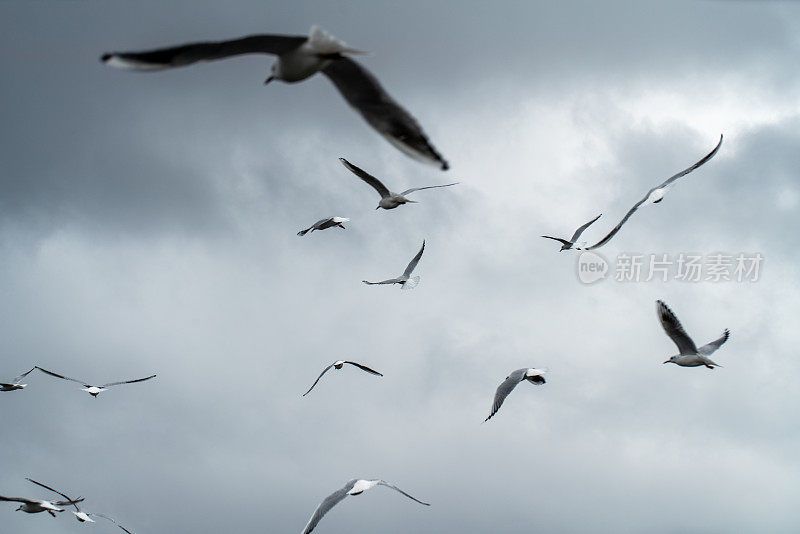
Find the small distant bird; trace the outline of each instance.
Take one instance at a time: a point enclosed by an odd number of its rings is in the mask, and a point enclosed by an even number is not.
[[[391,192],[381,181],[343,158],[339,158],[345,167],[355,174],[365,182],[371,186],[380,194],[381,198],[379,205],[374,209],[392,209],[407,203],[415,203],[417,202],[406,198],[404,196],[416,191],[434,188],[446,187],[459,184],[459,182],[446,184],[415,188],[408,189],[399,194]]]
[[[60,506],[68,506],[77,502],[81,502],[84,500],[82,497],[75,500],[59,501],[34,500],[25,498],[9,497],[0,496],[0,501],[23,503],[14,511],[22,511],[31,514],[45,512],[49,513],[52,517],[56,517],[56,512],[62,512],[65,510]]]
[[[131,380],[114,382],[105,384],[99,386],[95,386],[88,384],[84,381],[71,378],[65,376],[45,369],[40,367],[36,366],[37,369],[51,376],[65,380],[71,381],[79,384],[83,386],[82,390],[87,392],[91,395],[96,398],[98,394],[104,391],[108,388],[114,386],[126,384],[130,384],[149,380],[157,376],[155,374],[147,377]]]
[[[663,301],[657,300],[656,305],[658,318],[665,332],[669,336],[679,349],[679,355],[671,356],[669,360],[662,363],[675,363],[680,366],[692,367],[703,366],[712,369],[716,366],[721,367],[707,357],[714,353],[723,344],[727,341],[731,332],[726,328],[721,337],[699,348],[695,344],[685,331],[677,318],[670,308]]]
[[[141,52],[117,52],[102,54],[101,61],[107,65],[128,70],[152,71],[184,66],[203,61],[211,61],[246,54],[269,54],[278,56],[265,83],[277,80],[289,83],[299,82],[320,71],[329,78],[349,104],[380,134],[398,149],[415,159],[448,170],[448,164],[432,145],[415,119],[389,95],[371,73],[347,56],[366,53],[351,47],[314,25],[307,36],[254,35],[227,41],[191,43],[173,47]]]
[[[425,245],[425,241],[423,241],[422,247],[412,260],[410,261],[402,275],[396,278],[386,280],[378,282],[371,282],[363,279],[362,282],[369,285],[390,284],[400,284],[403,290],[412,289],[418,285],[420,277],[416,276],[409,278],[411,274],[417,265],[424,251]]]
[[[395,486],[382,480],[375,480],[353,479],[348,482],[344,487],[336,491],[325,498],[315,511],[301,534],[307,534],[311,533],[326,513],[337,504],[343,500],[349,495],[358,495],[378,485],[388,487],[421,504],[426,506],[430,506],[430,504],[419,500]]]
[[[612,239],[625,223],[641,205],[654,204],[661,202],[669,189],[676,180],[689,173],[706,163],[716,154],[720,147],[723,139],[722,134],[718,143],[714,149],[700,160],[691,166],[672,176],[659,185],[649,190],[646,196],[638,202],[630,209],[617,226],[612,229],[610,233],[597,243],[587,248],[586,250],[592,250],[602,246]]]
[[[500,385],[497,389],[495,395],[491,413],[484,421],[485,422],[492,418],[498,411],[506,398],[513,390],[516,386],[524,380],[528,380],[531,383],[537,385],[545,384],[544,370],[533,368],[523,368],[512,372]]]
[[[338,370],[342,369],[344,364],[349,364],[359,368],[371,374],[383,377],[383,374],[361,364],[355,362],[339,360],[327,366],[318,377],[306,393],[302,394],[305,396],[314,388],[325,373],[332,368],[334,368]]]
[[[322,230],[333,227],[338,227],[344,229],[346,228],[342,223],[350,221],[350,218],[334,217],[322,219],[313,224],[312,226],[306,229],[302,230],[297,233],[298,236],[303,236],[307,233],[312,232],[316,230]]]
[[[102,514],[96,513],[84,512],[79,508],[77,504],[81,500],[73,500],[65,494],[46,485],[29,478],[25,478],[30,482],[57,494],[65,498],[69,504],[64,504],[67,506],[70,504],[75,507],[75,511],[72,512],[79,522],[95,522],[91,517],[100,517],[110,521],[129,534],[133,534],[131,532],[111,518]]]
[[[33,366],[33,368],[26,372],[20,375],[13,379],[12,383],[0,383],[0,392],[5,391],[13,391],[23,389],[28,385],[26,384],[21,384],[21,381],[29,374],[37,368]]]
[[[559,252],[573,248],[573,247],[582,233],[593,223],[599,219],[603,215],[601,214],[596,217],[578,228],[572,236],[569,241],[567,240],[555,237],[543,235],[541,237],[550,239],[558,241],[562,243],[562,247],[560,248]]]

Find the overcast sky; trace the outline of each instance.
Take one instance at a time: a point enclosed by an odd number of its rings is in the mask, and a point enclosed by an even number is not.
[[[407,2],[2,1],[0,5],[0,377],[7,381],[35,364],[94,383],[159,374],[150,382],[113,389],[95,400],[72,384],[34,373],[26,390],[0,394],[4,430],[0,495],[49,498],[25,476],[86,497],[85,510],[111,515],[136,533],[300,532],[320,500],[352,478],[384,478],[433,505],[427,509],[382,487],[340,504],[318,525],[319,534],[424,532],[793,533],[800,529],[798,262],[800,135],[800,4],[792,2]],[[322,75],[300,83],[263,86],[272,58],[251,56],[157,73],[129,73],[101,66],[99,54],[262,33],[305,34],[314,23],[372,55],[359,59],[418,120],[452,168],[445,173],[407,158],[369,128]],[[662,203],[641,209],[600,253],[612,263],[619,254],[760,253],[764,258],[758,282],[578,282],[577,256],[539,235],[569,236],[582,222],[604,214],[583,236],[598,241],[648,189],[710,152],[722,132],[726,139],[714,160],[677,183]],[[715,355],[719,370],[661,365],[676,349],[657,322],[654,300],[665,299],[700,345],[731,329],[731,339]],[[11,502],[0,506],[2,531],[17,534],[115,532],[112,524],[81,525],[71,516],[24,515]],[[380,177],[394,190],[460,180],[458,187],[416,193],[419,203],[375,212],[378,196],[337,162],[340,155]],[[484,425],[496,386],[513,370],[531,366],[548,368],[546,386],[519,385],[493,420]],[[416,272],[423,280],[414,292],[360,282],[397,276],[425,239],[428,245]],[[308,397],[300,397],[323,368],[336,359],[352,359],[385,373],[380,379],[349,368],[328,374]],[[295,236],[316,220],[335,215],[352,218],[346,228]]]

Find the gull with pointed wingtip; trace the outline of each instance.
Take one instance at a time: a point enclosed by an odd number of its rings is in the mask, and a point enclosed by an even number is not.
[[[312,226],[306,229],[302,230],[297,233],[298,236],[303,236],[307,233],[312,232],[316,230],[322,230],[333,227],[338,227],[342,229],[346,229],[343,223],[350,221],[350,218],[336,217],[329,217],[331,218],[322,219],[313,224]]]
[[[498,411],[506,398],[514,389],[518,384],[525,380],[536,385],[546,384],[544,376],[545,371],[541,369],[531,368],[523,368],[512,372],[497,388],[491,412],[489,416],[483,421],[485,422],[492,418]]]
[[[550,236],[542,235],[541,237],[549,239],[558,241],[562,243],[562,245],[559,252],[573,248],[573,247],[582,233],[592,224],[600,218],[603,215],[601,214],[596,217],[578,228],[569,240],[564,239]]]
[[[13,379],[12,383],[0,383],[0,392],[20,390],[25,388],[28,384],[21,384],[21,381],[29,374],[37,368],[35,366],[28,371],[20,375]]]
[[[349,364],[354,366],[368,373],[378,376],[383,376],[383,374],[361,364],[355,362],[349,361],[338,360],[325,368],[312,385],[302,396],[306,396],[314,388],[325,373],[332,368],[335,368],[337,370],[341,370],[345,364]]]
[[[59,501],[37,500],[24,498],[0,496],[0,501],[11,502],[16,502],[23,503],[14,511],[22,511],[31,514],[46,512],[56,518],[56,512],[60,513],[64,511],[63,506],[68,506],[72,504],[81,502],[85,499],[81,497],[75,500]]]
[[[422,187],[408,189],[398,194],[390,191],[381,181],[343,158],[339,158],[343,165],[357,176],[376,190],[381,197],[379,204],[375,209],[392,209],[407,203],[415,203],[417,202],[406,198],[406,195],[416,191],[434,188],[446,187],[459,184],[459,182],[446,184]]]
[[[155,374],[144,378],[108,383],[99,386],[95,386],[88,384],[84,381],[79,380],[62,375],[45,369],[38,366],[35,367],[40,370],[40,371],[53,377],[77,383],[83,386],[82,390],[88,392],[91,396],[96,398],[98,394],[113,386],[136,383],[149,380],[157,376]]]
[[[723,345],[730,338],[730,331],[726,328],[721,337],[703,346],[697,348],[694,342],[688,335],[671,309],[663,301],[657,300],[656,305],[658,318],[664,330],[679,349],[679,353],[663,363],[673,363],[680,366],[693,367],[704,366],[710,369],[721,367],[708,357]]]
[[[602,246],[612,239],[626,222],[641,205],[656,204],[662,201],[667,191],[669,190],[676,180],[688,174],[708,162],[717,152],[722,144],[723,136],[721,135],[718,143],[713,150],[696,163],[672,176],[657,186],[649,190],[647,194],[629,210],[619,223],[602,239],[597,243],[585,249],[590,250],[596,249]]]
[[[315,511],[301,534],[307,534],[311,533],[326,513],[337,504],[343,500],[348,496],[353,496],[358,495],[378,485],[388,487],[421,504],[426,506],[430,506],[430,504],[419,500],[397,487],[382,480],[352,479],[344,487],[336,491],[325,498]]]
[[[448,170],[448,164],[432,145],[415,119],[388,94],[372,74],[347,56],[366,53],[351,47],[314,25],[307,36],[293,36],[262,34],[226,41],[193,43],[172,47],[140,52],[117,52],[102,54],[101,61],[107,65],[128,70],[153,71],[185,66],[202,61],[211,61],[246,54],[266,54],[278,56],[265,83],[275,80],[291,83],[301,81],[320,71],[328,77],[349,104],[380,134],[398,149],[415,159]]]
[[[36,481],[30,478],[25,478],[30,482],[57,494],[67,499],[65,506],[71,505],[76,509],[72,512],[79,522],[96,522],[91,518],[98,517],[111,521],[128,534],[132,534],[129,530],[124,527],[111,518],[102,514],[97,513],[85,512],[81,510],[77,503],[81,502],[84,499],[78,500],[72,499],[65,494],[57,490],[42,483]]]
[[[420,278],[419,276],[410,277],[413,271],[417,265],[424,251],[425,245],[425,241],[424,240],[421,248],[412,260],[410,261],[402,275],[396,278],[386,280],[377,282],[371,282],[363,279],[362,282],[369,285],[400,284],[402,289],[407,290],[412,289],[418,285]]]

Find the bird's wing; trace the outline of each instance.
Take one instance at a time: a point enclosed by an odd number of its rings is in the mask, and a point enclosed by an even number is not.
[[[696,354],[697,350],[696,346],[692,339],[687,334],[676,316],[668,306],[662,300],[657,300],[657,313],[661,324],[666,333],[678,347],[680,354]]]
[[[626,214],[618,224],[602,239],[597,243],[585,249],[588,250],[592,250],[601,247],[613,238],[615,234],[619,231],[624,224],[643,203],[648,199],[650,192],[648,194],[634,205]]]
[[[571,246],[569,245],[573,244],[566,240],[559,238],[550,236],[542,235],[541,237],[550,239],[555,240],[562,243],[562,244],[566,246]]]
[[[393,278],[393,279],[384,280],[384,281],[375,282],[371,282],[366,280],[362,280],[363,283],[370,285],[392,284],[399,283],[401,279],[397,278]]]
[[[707,356],[711,354],[717,350],[723,344],[729,339],[730,333],[729,329],[725,329],[723,335],[719,338],[705,345],[698,348],[698,353]]]
[[[40,367],[36,366],[35,368],[40,370],[42,372],[51,376],[62,379],[74,382],[82,385],[85,387],[90,387],[90,385],[83,381],[72,378],[44,369]]]
[[[325,498],[312,515],[302,533],[303,534],[308,534],[314,530],[314,529],[327,512],[346,497],[347,497],[347,493],[356,481],[352,480],[344,487],[336,491]]]
[[[19,384],[21,381],[23,379],[29,374],[37,368],[35,366],[28,371],[18,376],[13,379],[12,384]]]
[[[578,228],[573,235],[570,240],[573,244],[587,228],[596,221],[603,215],[601,214],[596,217]]]
[[[513,372],[500,384],[496,391],[491,413],[484,421],[485,422],[492,418],[495,415],[502,405],[505,399],[518,384],[523,380],[526,369],[521,369]]]
[[[72,505],[76,507],[77,510],[76,502],[77,503],[83,502],[86,499],[82,497],[79,497],[75,499],[69,499],[65,501],[54,501],[51,503],[57,506],[67,506]]]
[[[67,501],[60,505],[73,505],[77,511],[81,511],[80,510],[76,503],[81,501],[72,500],[69,496],[57,490],[42,483],[36,481],[30,478],[26,478],[26,480],[59,495],[65,498]]]
[[[721,133],[720,140],[713,150],[701,159],[689,167],[670,177],[654,189],[662,188],[670,184],[679,178],[691,172],[704,164],[712,158],[713,158],[721,146],[723,140],[723,136]]]
[[[154,374],[147,377],[136,379],[131,380],[114,382],[101,385],[100,388],[105,388],[118,385],[129,384],[141,382],[149,380],[156,377],[158,375]]]
[[[426,189],[446,187],[459,184],[460,182],[438,185],[422,187],[408,189],[400,193],[400,195],[404,196],[413,192]]]
[[[409,263],[406,268],[403,274],[403,277],[409,277],[413,271],[416,267],[424,251],[425,245],[425,239],[419,251]]]
[[[382,480],[378,481],[378,485],[379,485],[391,488],[409,498],[421,504],[426,506],[430,506],[430,504],[422,501],[414,497],[402,490],[396,486]]]
[[[623,218],[617,226],[612,229],[610,233],[597,243],[587,248],[586,250],[592,250],[601,247],[606,243],[620,230],[622,226],[630,217],[649,197],[654,190],[667,186],[679,178],[693,171],[705,163],[713,157],[721,146],[722,140],[722,134],[718,145],[708,154],[700,160],[691,166],[670,177],[661,184],[649,190],[646,196],[634,205]]]
[[[332,363],[325,368],[317,378],[309,389],[302,396],[306,396],[316,385],[325,373],[333,367]]]
[[[389,95],[372,74],[356,62],[346,57],[341,57],[331,63],[321,71],[328,77],[351,106],[377,131],[400,150],[417,160],[439,166],[443,170],[447,170],[449,165],[432,145],[416,120]]]
[[[19,502],[21,503],[32,504],[40,502],[31,499],[14,497],[7,497],[0,495],[0,501],[11,502]]]
[[[118,523],[117,521],[110,517],[103,514],[97,513],[87,513],[88,516],[93,517],[98,517],[103,518],[113,523],[128,534],[132,534],[132,532],[123,526]]]
[[[253,35],[237,39],[225,41],[191,43],[172,47],[136,52],[117,52],[102,54],[101,62],[115,66],[143,70],[155,70],[185,66],[201,61],[209,61],[227,58],[231,56],[256,53],[281,55],[299,47],[308,39],[302,36],[261,35]]]
[[[345,361],[344,363],[350,364],[359,368],[371,374],[379,376],[383,376],[383,374],[363,365],[355,362],[349,361]]]
[[[347,169],[351,171],[365,182],[373,187],[379,194],[383,198],[391,196],[390,192],[382,182],[362,169],[352,164],[344,158],[339,157],[339,159]]]

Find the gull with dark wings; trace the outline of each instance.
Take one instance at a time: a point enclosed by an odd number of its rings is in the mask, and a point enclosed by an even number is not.
[[[108,383],[98,386],[91,385],[83,381],[68,377],[45,369],[38,366],[35,367],[40,370],[40,371],[53,377],[77,383],[83,386],[82,390],[87,392],[91,395],[96,398],[98,394],[113,386],[143,382],[151,379],[157,376],[156,374],[146,377],[137,379]]]
[[[308,233],[317,230],[322,230],[334,227],[338,227],[342,229],[345,229],[344,223],[349,221],[349,218],[337,217],[332,217],[319,220],[310,227],[300,231],[296,234],[299,236],[303,236]]]
[[[127,529],[119,524],[113,519],[102,514],[96,513],[84,512],[78,507],[77,503],[81,502],[84,499],[78,500],[74,500],[67,496],[67,495],[44,484],[36,481],[30,478],[25,478],[30,482],[57,494],[67,499],[67,507],[70,503],[76,510],[72,512],[79,522],[96,522],[91,518],[95,517],[99,517],[110,521],[115,524],[124,531],[129,534],[133,534]]]
[[[596,217],[578,228],[569,240],[564,239],[550,236],[542,235],[541,237],[557,241],[563,243],[559,251],[559,252],[573,248],[581,234],[592,224],[600,218],[603,215],[601,214]]]
[[[24,389],[28,384],[21,384],[21,381],[29,374],[37,368],[35,366],[28,371],[20,375],[13,379],[11,383],[0,383],[0,391],[4,392],[8,391],[12,391]]]
[[[514,389],[518,384],[525,380],[536,385],[546,384],[544,376],[545,371],[541,369],[531,368],[523,368],[512,372],[500,385],[496,391],[490,415],[483,421],[485,422],[492,418],[498,411],[506,398]]]
[[[382,480],[352,479],[344,487],[336,491],[325,498],[315,511],[301,534],[307,534],[311,533],[323,517],[326,514],[337,504],[349,496],[359,495],[364,492],[376,486],[384,486],[390,488],[419,503],[426,506],[430,506],[430,504],[419,500],[397,487]]]
[[[689,167],[672,176],[657,186],[649,190],[647,194],[631,208],[617,225],[605,237],[595,244],[585,249],[590,250],[599,248],[611,240],[638,208],[643,205],[654,204],[660,203],[663,199],[666,193],[671,187],[676,180],[698,168],[713,158],[719,149],[723,139],[722,134],[718,143],[713,150],[701,159]]]
[[[459,184],[459,182],[446,184],[422,187],[408,189],[398,194],[390,191],[381,181],[343,158],[339,158],[343,165],[357,176],[376,190],[381,197],[379,204],[375,209],[392,209],[407,203],[415,203],[417,202],[406,198],[406,195],[416,191],[434,188],[446,187]]]
[[[355,362],[349,361],[338,360],[325,368],[312,385],[302,396],[306,396],[314,388],[325,373],[332,368],[335,368],[337,370],[341,370],[345,364],[349,364],[354,366],[368,373],[378,376],[383,376],[383,374],[361,364]]]
[[[417,265],[424,251],[425,245],[425,241],[424,240],[421,248],[412,260],[410,261],[402,275],[396,278],[394,278],[377,282],[371,282],[366,280],[362,280],[363,283],[370,285],[393,284],[400,284],[402,289],[407,290],[412,289],[418,285],[420,277],[418,276],[410,277],[413,271]]]
[[[372,74],[347,56],[364,53],[351,47],[314,25],[307,37],[266,34],[256,35],[225,41],[191,43],[178,46],[138,52],[117,52],[102,54],[101,61],[107,65],[128,70],[153,71],[185,66],[198,62],[218,60],[245,54],[266,54],[278,56],[265,83],[275,80],[291,83],[301,81],[320,71],[328,77],[349,104],[380,134],[397,148],[413,158],[448,170],[448,164],[432,145],[416,120],[388,94]]]
[[[697,348],[694,342],[685,331],[680,322],[670,308],[663,301],[657,300],[656,305],[658,318],[665,332],[669,336],[679,349],[679,354],[671,357],[662,363],[673,363],[680,366],[693,367],[704,366],[710,369],[721,367],[708,357],[721,347],[730,337],[730,331],[726,328],[721,337],[703,346]]]

